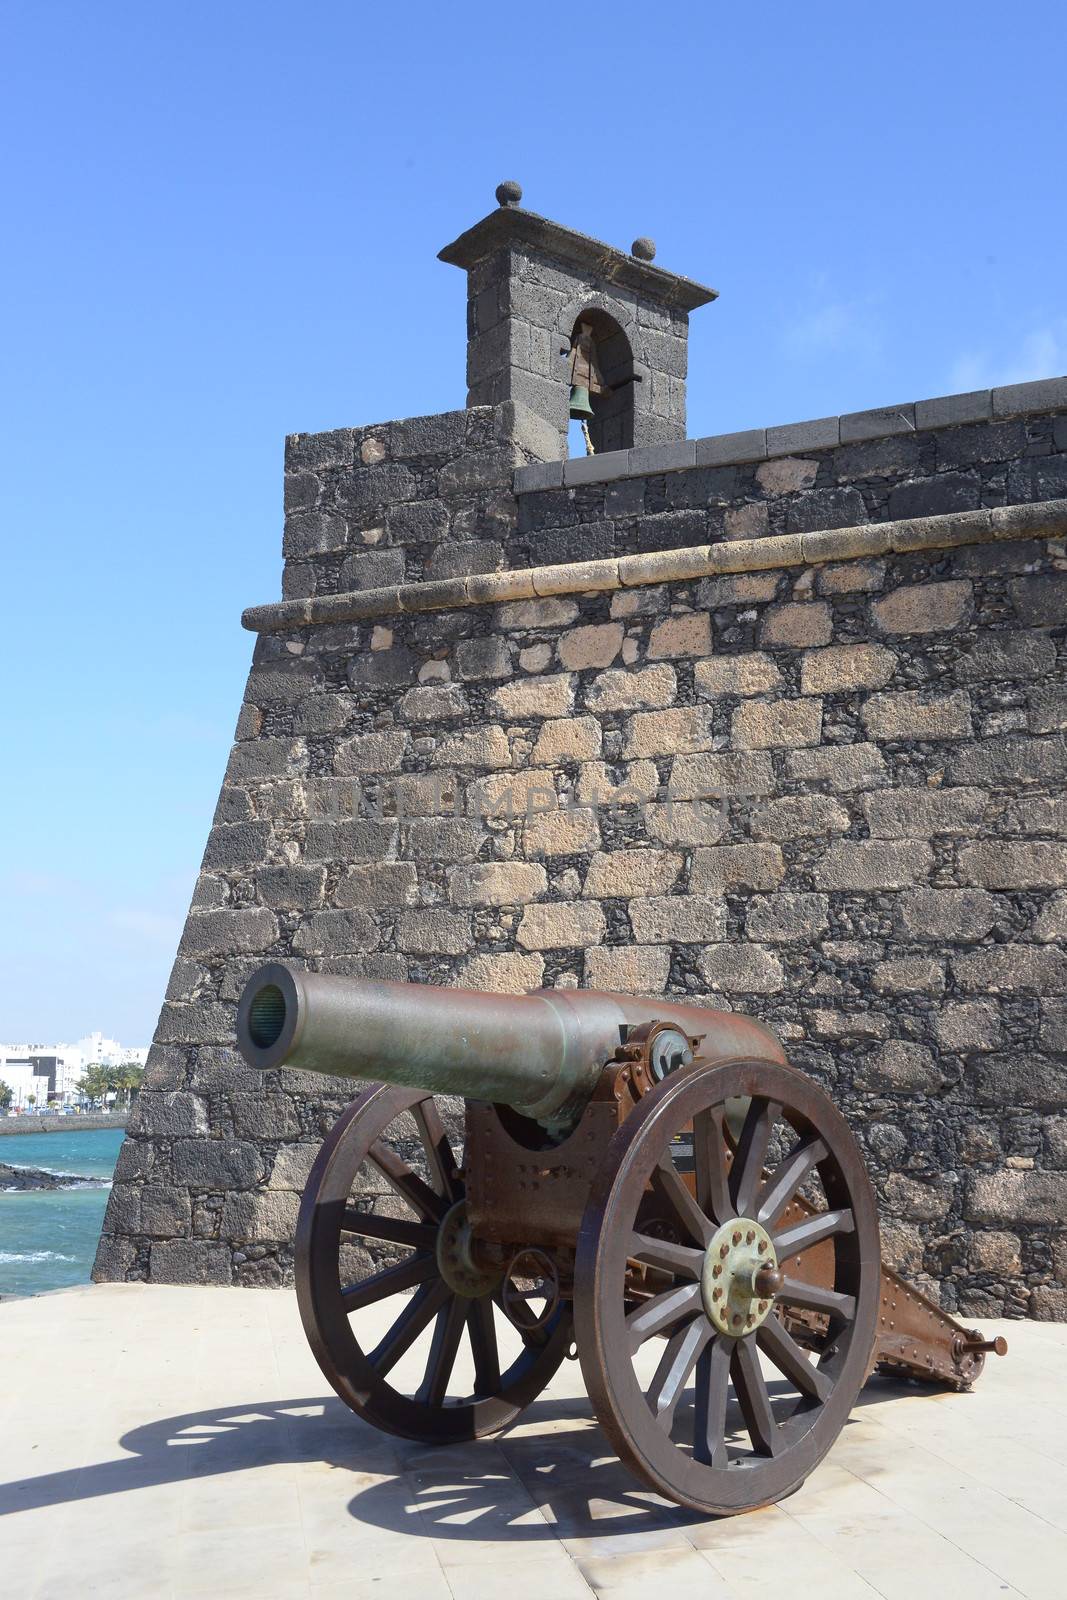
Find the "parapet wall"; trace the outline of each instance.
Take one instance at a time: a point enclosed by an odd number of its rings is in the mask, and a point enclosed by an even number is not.
[[[840,444],[726,466],[689,466],[518,493],[540,450],[522,415],[496,408],[289,442],[286,602],[247,614],[260,636],[213,830],[108,1211],[96,1275],[174,1281],[289,1282],[297,1196],[321,1136],[352,1090],[299,1074],[253,1075],[232,1051],[235,1001],[247,973],[271,955],[325,970],[492,988],[579,985],[681,995],[753,1013],[777,1031],[794,1061],[829,1087],[858,1131],[880,1196],[886,1257],[953,1307],[988,1314],[1067,1317],[1067,394],[1046,394],[1046,411]]]

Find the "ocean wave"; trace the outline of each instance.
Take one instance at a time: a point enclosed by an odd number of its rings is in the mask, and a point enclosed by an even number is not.
[[[75,1257],[47,1250],[39,1250],[19,1253],[0,1250],[0,1264],[4,1265],[19,1262],[39,1262],[47,1260],[69,1262],[76,1261]]]

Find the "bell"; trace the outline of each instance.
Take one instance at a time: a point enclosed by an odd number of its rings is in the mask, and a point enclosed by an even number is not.
[[[583,385],[573,385],[570,392],[570,405],[569,414],[572,419],[579,420],[590,420],[594,415],[588,388]]]

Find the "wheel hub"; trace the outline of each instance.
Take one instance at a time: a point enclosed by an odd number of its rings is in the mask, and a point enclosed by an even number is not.
[[[496,1290],[501,1277],[501,1268],[479,1263],[475,1251],[475,1237],[469,1221],[465,1200],[460,1200],[451,1207],[440,1223],[436,1246],[437,1261],[441,1277],[454,1292],[462,1297],[472,1299],[479,1298]]]
[[[701,1274],[701,1293],[706,1314],[720,1332],[736,1338],[752,1332],[764,1322],[772,1309],[775,1293],[781,1282],[776,1254],[770,1234],[753,1219],[737,1218],[718,1228],[707,1248]]]

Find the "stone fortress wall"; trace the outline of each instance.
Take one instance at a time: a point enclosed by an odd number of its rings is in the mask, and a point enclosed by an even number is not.
[[[252,1074],[232,1049],[236,998],[249,972],[273,955],[338,973],[502,989],[580,985],[683,996],[755,1014],[780,1035],[793,1061],[827,1086],[852,1120],[879,1192],[886,1258],[952,1307],[975,1313],[1067,1317],[1067,379],[720,438],[658,442],[561,463],[557,420],[513,398],[456,412],[287,441],[284,601],[245,614],[258,636],[237,734],[135,1117],[119,1161],[95,1276],[242,1283],[289,1283],[298,1195],[321,1137],[352,1094],[352,1086],[297,1073]]]

